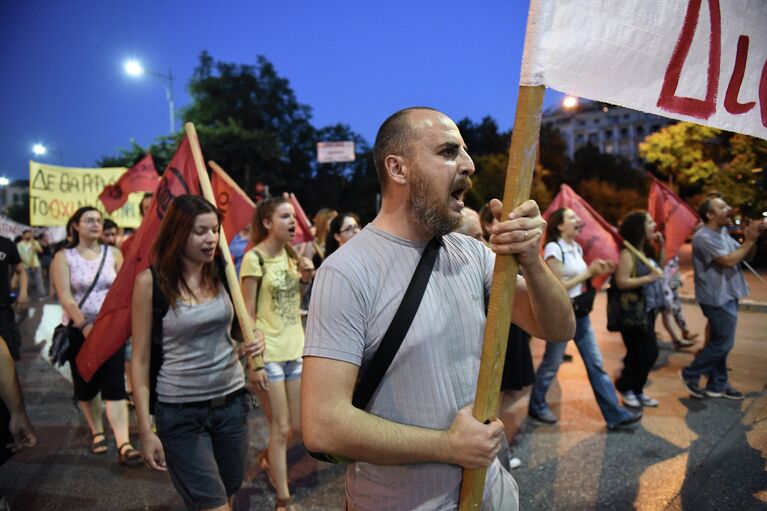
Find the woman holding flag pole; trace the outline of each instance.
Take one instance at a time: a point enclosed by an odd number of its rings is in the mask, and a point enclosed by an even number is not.
[[[152,266],[137,275],[134,285],[132,299],[132,339],[134,346],[132,376],[143,460],[151,469],[169,471],[175,488],[189,509],[231,510],[233,494],[240,488],[244,475],[248,445],[247,424],[249,405],[244,376],[230,333],[234,312],[215,260],[220,232],[220,213],[211,203],[196,195],[181,195],[173,200],[161,223],[152,252]],[[263,342],[244,344],[239,353],[257,357],[263,350]],[[157,433],[152,430],[149,415],[154,406]]]
[[[277,493],[276,510],[292,510],[293,506],[288,486],[286,453],[289,436],[300,437],[300,389],[304,335],[300,312],[301,295],[305,292],[313,277],[314,267],[310,259],[299,257],[291,246],[296,230],[296,212],[290,201],[284,197],[274,197],[258,202],[253,220],[252,231],[254,248],[245,254],[240,271],[240,282],[245,305],[255,322],[256,329],[264,333],[266,340],[265,362],[268,385],[261,387],[259,393],[269,424],[268,456],[261,461]],[[264,399],[264,390],[269,399]]]
[[[619,232],[622,238],[635,249],[627,247],[621,250],[615,277],[615,281],[620,293],[620,332],[627,349],[622,373],[615,382],[616,389],[621,393],[624,405],[636,408],[658,406],[658,401],[646,395],[643,390],[650,372],[659,354],[655,330],[656,317],[664,302],[662,284],[660,280],[662,273],[655,261],[663,259],[663,234],[655,231],[656,223],[647,211],[639,210],[627,214],[620,223]],[[657,255],[653,246],[653,240],[662,247]]]

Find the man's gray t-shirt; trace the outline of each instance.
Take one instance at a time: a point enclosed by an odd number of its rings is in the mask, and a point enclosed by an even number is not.
[[[726,227],[717,232],[703,225],[694,235],[692,241],[695,291],[696,301],[701,304],[710,305],[720,307],[731,300],[740,298],[748,294],[749,290],[739,264],[732,267],[722,266],[716,263],[715,259],[733,252],[740,246],[727,232]]]
[[[485,322],[484,302],[492,281],[494,254],[478,240],[459,234],[445,235],[421,304],[410,328],[384,379],[367,407],[368,412],[398,423],[443,430],[449,428],[459,409],[473,401],[476,389]],[[375,352],[397,309],[427,243],[404,240],[369,225],[321,264],[313,287],[304,354],[344,361],[361,366],[363,372]],[[421,464],[386,466],[357,462],[347,468],[347,499],[351,509],[449,509],[457,506],[461,480],[461,467],[443,464]],[[486,488],[497,478],[500,466],[497,460],[489,467]]]

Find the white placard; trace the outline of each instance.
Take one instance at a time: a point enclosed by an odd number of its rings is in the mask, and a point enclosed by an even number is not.
[[[350,162],[355,160],[355,145],[353,141],[337,141],[333,142],[317,142],[317,158],[320,163]]]
[[[520,84],[525,85],[542,85],[578,96],[767,139],[767,0],[531,0]]]

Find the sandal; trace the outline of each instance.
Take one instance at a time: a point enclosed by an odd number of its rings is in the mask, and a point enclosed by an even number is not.
[[[275,506],[275,511],[296,511],[296,507],[293,504],[293,500],[292,496],[287,498],[281,499],[282,498],[277,498]]]
[[[118,455],[119,463],[128,467],[140,467],[143,463],[140,452],[133,448],[130,442],[126,442],[118,447]]]
[[[105,454],[108,450],[108,444],[104,432],[99,432],[92,435],[92,444],[90,449],[92,453],[97,454]],[[96,440],[101,436],[101,440]]]

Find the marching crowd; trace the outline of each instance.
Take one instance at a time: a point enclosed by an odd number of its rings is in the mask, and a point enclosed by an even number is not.
[[[58,250],[26,231],[17,245],[0,237],[0,393],[1,461],[36,442],[13,368],[20,346],[11,293],[15,281],[16,304],[25,307],[32,284],[40,298],[55,294],[64,312],[62,324],[70,324],[68,353],[75,398],[91,433],[90,452],[101,455],[110,451],[102,416],[105,409],[120,464],[166,471],[188,509],[229,509],[245,475],[250,396],[257,398],[269,426],[268,446],[258,459],[276,493],[276,510],[296,509],[289,490],[286,452],[291,444],[301,441],[315,457],[347,461],[346,501],[348,509],[455,509],[463,468],[488,467],[482,509],[517,509],[519,488],[508,470],[522,462],[510,455],[500,419],[483,425],[472,417],[487,303],[496,254],[516,256],[520,267],[503,376],[501,406],[509,406],[532,384],[527,414],[533,419],[550,425],[558,421],[545,399],[572,338],[586,366],[589,381],[608,430],[630,428],[642,419],[642,408],[659,406],[645,388],[659,350],[654,326],[660,313],[677,350],[694,347],[698,334],[689,331],[679,303],[679,265],[676,257],[666,261],[663,236],[646,210],[629,213],[620,222],[620,235],[634,247],[621,250],[618,262],[596,258],[587,264],[577,239],[584,223],[571,208],[558,209],[544,222],[537,204],[528,200],[503,217],[501,201],[493,200],[477,213],[463,206],[475,168],[456,125],[445,114],[423,107],[396,112],[380,126],[373,155],[383,195],[379,215],[365,227],[356,213],[322,209],[314,215],[313,241],[294,246],[296,213],[290,201],[278,196],[258,202],[253,221],[229,243],[245,305],[255,327],[255,343],[243,344],[217,245],[221,215],[214,205],[199,196],[178,195],[166,211],[152,249],[151,266],[137,276],[133,286],[131,339],[85,382],[74,362],[123,263],[116,227],[93,207],[82,207],[68,220],[66,244]],[[765,222],[750,222],[740,245],[726,231],[732,209],[721,195],[711,194],[698,206],[701,224],[692,239],[696,299],[709,323],[693,362],[681,372],[681,383],[693,398],[745,398],[727,382],[727,356],[734,344],[739,299],[749,292],[739,263],[753,256],[758,237],[767,229]],[[614,383],[606,372],[590,317],[595,295],[592,278],[611,274],[609,296],[612,317],[626,347],[623,369]],[[543,360],[534,371],[529,341],[531,335],[547,341]],[[134,408],[139,434],[137,445],[130,440],[130,407]],[[264,368],[243,361],[263,355]],[[42,274],[50,267],[51,290],[45,287]]]

